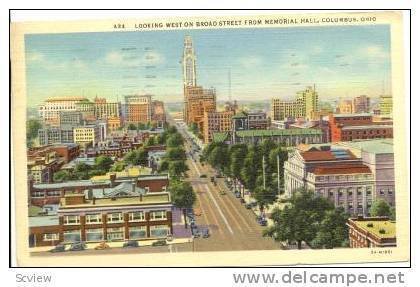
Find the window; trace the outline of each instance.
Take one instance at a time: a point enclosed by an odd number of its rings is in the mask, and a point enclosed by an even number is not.
[[[102,241],[104,238],[103,233],[103,229],[101,228],[97,228],[99,229],[86,229],[86,241]]]
[[[107,214],[107,222],[110,223],[116,223],[123,222],[123,214],[121,213],[109,213],[111,214]]]
[[[166,215],[166,211],[152,211],[154,212],[150,212],[150,220],[156,220],[154,221],[161,220],[165,220],[167,219]]]
[[[107,240],[123,240],[124,238],[124,228],[122,227],[118,227],[120,228],[108,228],[107,231]]]
[[[48,191],[47,194],[49,196],[61,196],[61,192],[59,191]]]
[[[166,225],[159,225],[155,226],[151,226],[150,229],[150,236],[153,237],[166,237],[170,232],[170,230],[168,226]]]
[[[73,230],[71,231],[64,231],[63,234],[63,238],[64,242],[74,242],[81,241],[81,234],[80,230]]]
[[[86,214],[85,218],[86,224],[100,224],[102,221],[102,215],[100,214]]]
[[[393,192],[390,188],[388,191],[388,195],[392,195],[393,193]]]
[[[63,220],[63,224],[66,225],[78,225],[80,222],[80,216],[76,215],[70,215],[68,216],[64,216]]]
[[[144,212],[140,211],[138,212],[133,212],[129,213],[129,221],[131,222],[135,222],[144,221],[145,219],[145,217]]]
[[[43,235],[43,241],[52,241],[59,240],[59,234],[57,233],[47,233]]]
[[[146,238],[147,236],[146,226],[137,226],[135,227],[130,227],[129,230],[129,238],[131,239],[135,239]]]
[[[41,198],[45,196],[45,193],[43,192],[33,192],[32,195],[32,197],[37,198]]]

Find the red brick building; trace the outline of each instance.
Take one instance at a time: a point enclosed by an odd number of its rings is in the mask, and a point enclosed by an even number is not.
[[[372,119],[372,115],[368,114],[335,114],[329,116],[329,123],[331,138],[331,142],[348,141],[363,139],[388,138],[393,138],[393,126],[388,123],[374,122]]]
[[[347,225],[349,229],[349,241],[351,249],[352,248],[385,247],[396,247],[396,233],[395,222],[390,220],[386,217],[360,217],[356,218],[349,218]]]

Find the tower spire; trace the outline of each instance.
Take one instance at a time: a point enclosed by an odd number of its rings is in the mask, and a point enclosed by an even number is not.
[[[195,86],[197,85],[196,78],[196,58],[192,40],[191,36],[187,35],[184,39],[184,48],[182,61],[183,67],[184,88],[185,87],[191,86]]]

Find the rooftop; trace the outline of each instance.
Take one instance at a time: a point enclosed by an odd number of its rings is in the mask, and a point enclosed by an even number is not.
[[[108,172],[107,174],[103,175],[95,176],[91,178],[91,181],[95,182],[100,181],[105,181],[110,180],[110,178],[111,174],[115,174],[117,179],[119,178],[134,177],[138,177],[141,175],[150,175],[152,170],[151,168],[145,167],[132,167],[120,172]]]
[[[396,226],[395,221],[385,220],[361,220],[353,219],[352,221],[354,222],[356,226],[365,231],[369,232],[375,236],[382,239],[387,238],[395,238],[396,236]],[[380,229],[385,231],[384,233],[380,233]],[[373,227],[368,227],[371,226]]]
[[[360,130],[377,129],[385,129],[383,128],[392,129],[393,127],[393,125],[384,124],[382,125],[371,125],[371,124],[369,125],[351,126],[346,126],[342,127],[342,130],[355,130],[359,129]]]
[[[332,174],[336,175],[347,174],[371,174],[371,171],[368,166],[362,164],[358,164],[356,165],[334,165],[326,167],[316,167],[313,172],[314,174],[319,175],[327,175]]]
[[[32,216],[28,217],[28,223],[29,227],[49,226],[59,225],[59,217],[56,215],[52,216]]]
[[[236,134],[239,137],[251,137],[255,136],[259,137],[263,137],[268,136],[266,137],[275,136],[281,136],[302,135],[322,135],[322,131],[319,129],[310,129],[299,128],[295,129],[280,129],[258,130],[247,130],[237,131]]]
[[[307,161],[325,161],[346,160],[351,160],[356,159],[355,155],[349,150],[345,149],[339,149],[337,150],[315,150],[301,151],[300,153],[304,160]]]
[[[116,197],[96,198],[95,201],[90,199],[85,199],[84,203],[71,205],[66,205],[66,198],[64,197],[60,199],[60,210],[66,209],[79,208],[85,207],[86,208],[98,207],[121,206],[140,205],[163,204],[171,204],[170,194],[167,192],[157,192],[155,193],[149,193],[142,195],[141,199],[140,201],[140,196]]]
[[[44,102],[48,102],[63,101],[83,101],[88,100],[88,99],[84,97],[80,97],[74,96],[76,97],[57,97],[49,98]]]
[[[343,142],[335,143],[338,145],[356,149],[366,152],[374,154],[392,154],[394,153],[393,144],[393,139],[373,139],[371,140],[360,140],[348,142]]]
[[[228,132],[216,132],[214,133],[213,134],[213,141],[216,142],[222,142],[226,141],[226,140],[228,137]]]
[[[355,117],[370,117],[373,115],[369,113],[359,113],[357,114],[333,114],[333,117],[338,118]]]

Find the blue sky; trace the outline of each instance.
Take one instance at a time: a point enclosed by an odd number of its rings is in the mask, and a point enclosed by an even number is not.
[[[46,98],[56,96],[82,96],[93,97],[97,95],[112,100],[122,100],[123,95],[135,93],[152,93],[159,99],[170,102],[182,101],[182,68],[180,62],[182,55],[184,35],[192,35],[197,57],[198,84],[208,87],[216,87],[218,100],[227,99],[229,94],[229,69],[231,74],[231,97],[238,100],[267,99],[277,97],[288,99],[293,98],[296,92],[308,85],[316,84],[322,100],[350,97],[365,94],[375,97],[382,93],[383,87],[388,94],[390,90],[390,37],[388,25],[365,26],[247,29],[190,30],[168,31],[83,33],[61,34],[34,34],[25,36],[27,72],[27,84],[28,106],[39,105]]]

